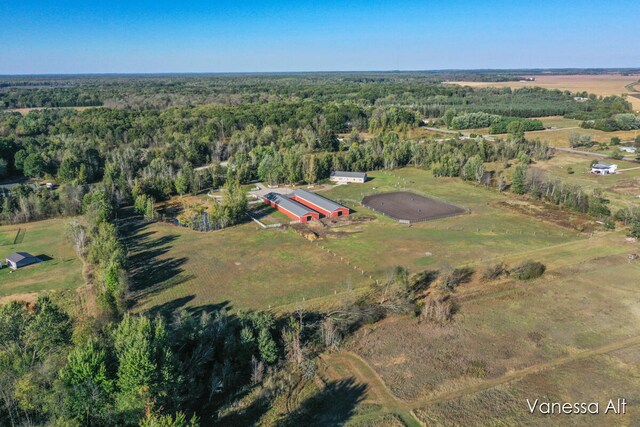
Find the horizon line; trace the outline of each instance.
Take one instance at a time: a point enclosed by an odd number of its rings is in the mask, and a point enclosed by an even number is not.
[[[534,67],[532,68],[453,68],[431,69],[407,69],[403,70],[393,69],[385,70],[381,69],[375,70],[327,70],[323,71],[317,70],[261,71],[179,71],[157,72],[89,72],[55,73],[30,73],[0,74],[0,78],[9,77],[46,77],[69,76],[157,76],[184,75],[250,75],[323,74],[360,73],[434,73],[457,72],[509,72],[530,71],[534,72],[555,71],[631,71],[640,73],[640,67]]]

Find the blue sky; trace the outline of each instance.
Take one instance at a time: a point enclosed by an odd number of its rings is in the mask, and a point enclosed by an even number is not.
[[[1,0],[0,5],[0,74],[53,73],[213,72],[371,70],[393,70],[559,67],[640,67],[640,44],[637,37],[640,0],[592,1],[588,0],[470,1],[384,1],[380,0],[324,1],[175,1],[98,0],[68,1]]]

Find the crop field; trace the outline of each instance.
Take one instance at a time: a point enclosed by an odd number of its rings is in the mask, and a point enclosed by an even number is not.
[[[46,261],[13,271],[6,267],[0,270],[0,298],[10,295],[23,295],[36,293],[47,290],[72,289],[81,286],[84,282],[82,276],[82,264],[70,244],[66,241],[64,230],[67,219],[54,219],[26,224],[14,225],[8,225],[0,227],[1,257],[2,264],[5,265],[5,258],[14,252],[21,251],[30,253]],[[13,243],[19,228],[22,234],[15,245]]]
[[[587,92],[602,96],[619,95],[633,93],[628,91],[627,86],[636,82],[640,79],[639,75],[626,76],[611,74],[606,75],[562,75],[534,76],[536,81],[518,82],[450,82],[452,84],[457,84],[475,87],[503,87],[507,86],[513,88],[529,87],[534,86],[550,89],[568,90],[574,92]],[[626,98],[631,102],[635,110],[640,110],[640,99],[633,97]]]

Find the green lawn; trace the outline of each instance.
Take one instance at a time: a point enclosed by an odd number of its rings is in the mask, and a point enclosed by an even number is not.
[[[16,294],[21,294],[51,290],[76,288],[84,283],[82,276],[82,264],[71,246],[64,237],[64,230],[67,219],[54,219],[26,224],[1,226],[0,233],[2,241],[7,240],[11,243],[0,246],[2,264],[6,264],[5,258],[14,252],[19,251],[27,252],[43,258],[50,258],[41,263],[32,265],[13,271],[6,267],[0,270],[0,297]],[[18,228],[25,230],[24,237],[20,243],[14,245],[13,242]]]
[[[133,272],[133,295],[137,304],[135,310],[142,311],[151,309],[172,310],[184,307],[216,307],[225,306],[231,309],[262,309],[300,302],[307,299],[348,292],[352,289],[368,285],[373,281],[350,266],[324,251],[291,230],[263,229],[253,222],[216,232],[202,233],[163,223],[143,224],[134,219],[122,228],[130,235],[127,245],[132,254]]]
[[[3,226],[3,230],[4,231],[0,232],[0,247],[5,246],[13,245],[14,242],[16,238],[18,232],[18,228],[17,226],[14,228],[6,228],[6,230]]]
[[[321,244],[378,275],[383,275],[394,265],[404,265],[412,271],[418,271],[430,267],[456,266],[511,256],[583,238],[573,231],[526,216],[497,206],[497,202],[505,200],[510,194],[502,194],[466,183],[457,178],[434,178],[430,172],[412,168],[388,172],[375,172],[370,174],[373,179],[365,184],[340,186],[324,193],[325,196],[346,202],[359,213],[375,214],[355,202],[365,194],[403,189],[411,190],[427,196],[439,198],[470,210],[471,214],[415,224],[410,227],[379,215],[376,221],[366,225],[364,233],[355,233],[346,238],[329,240]]]

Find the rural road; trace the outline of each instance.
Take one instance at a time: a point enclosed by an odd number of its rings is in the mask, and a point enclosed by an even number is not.
[[[374,369],[363,359],[355,353],[344,351],[322,355],[322,360],[327,364],[327,373],[334,379],[342,378],[346,375],[351,375],[359,382],[367,385],[367,399],[400,416],[407,425],[421,425],[422,423],[417,419],[413,410],[425,407],[425,406],[459,398],[499,386],[508,382],[551,369],[573,362],[627,348],[640,345],[640,335],[628,338],[621,339],[593,349],[579,351],[550,361],[535,365],[475,384],[411,401],[401,400],[394,395]]]
[[[602,158],[609,158],[610,156],[606,154],[590,152],[586,151],[577,150],[569,148],[559,147],[551,147],[556,150],[570,153],[584,155],[597,157]],[[628,157],[623,157],[623,160],[628,161],[636,162],[637,161],[634,157],[630,157],[626,156]]]

